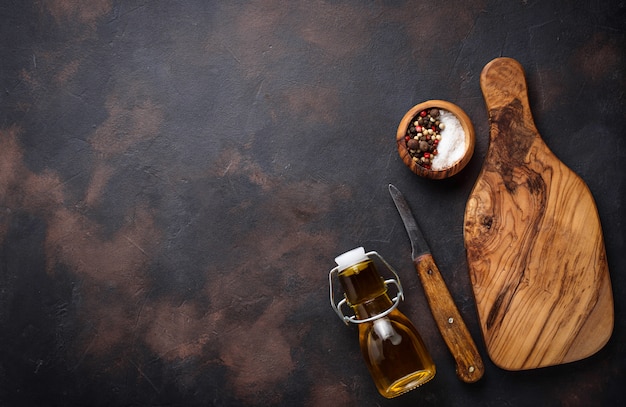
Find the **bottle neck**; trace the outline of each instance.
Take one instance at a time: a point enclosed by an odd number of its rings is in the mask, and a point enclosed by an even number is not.
[[[393,303],[387,294],[383,292],[383,294],[368,301],[363,302],[358,304],[352,305],[352,307],[356,315],[357,319],[364,319],[373,317],[382,313],[388,310],[393,304]]]
[[[338,275],[339,280],[344,290],[347,302],[353,308],[358,319],[364,319],[372,317],[385,311],[392,306],[392,302],[387,294],[387,289],[383,279],[380,275],[373,261],[368,260],[349,267],[341,271]]]

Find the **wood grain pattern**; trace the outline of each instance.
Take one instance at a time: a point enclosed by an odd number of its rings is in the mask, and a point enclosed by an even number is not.
[[[456,363],[456,375],[463,381],[467,383],[473,383],[479,380],[484,374],[484,364],[470,333],[459,312],[431,254],[424,254],[416,259],[414,263],[435,321],[442,336]]]
[[[399,155],[402,160],[412,172],[422,177],[434,179],[442,179],[450,177],[456,174],[463,169],[470,160],[473,154],[475,145],[475,134],[473,124],[465,112],[458,106],[452,103],[442,100],[428,100],[412,107],[402,118],[397,129],[396,138],[396,142]],[[405,137],[408,128],[413,119],[421,110],[436,108],[446,110],[452,113],[457,117],[465,135],[465,152],[459,160],[447,168],[439,170],[428,169],[416,163],[412,158],[406,145]]]
[[[489,356],[496,365],[507,370],[524,370],[571,362],[590,356],[603,347],[611,336],[614,320],[613,299],[601,225],[593,197],[585,183],[553,154],[541,138],[535,126],[529,105],[523,67],[511,58],[498,58],[486,65],[481,74],[481,86],[489,114],[490,128],[490,144],[483,167],[465,207],[464,236],[470,275],[481,325]]]

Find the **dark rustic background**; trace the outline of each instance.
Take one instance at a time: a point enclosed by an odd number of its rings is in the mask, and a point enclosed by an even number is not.
[[[0,11],[0,406],[205,406],[507,406],[534,405],[591,406],[624,405],[626,374],[624,191],[626,156],[626,5],[624,1],[239,1],[3,0]],[[488,122],[478,78],[485,63],[498,56],[514,57],[525,67],[536,125],[550,149],[590,185],[602,221],[615,299],[616,326],[610,342],[598,354],[577,363],[525,372],[504,372],[489,361],[480,335],[465,259],[462,231],[464,206],[488,147]],[[327,274],[336,255],[359,245],[379,252],[399,270],[407,295],[401,307],[422,333],[439,369],[434,382],[391,401],[378,395],[360,356],[355,327],[346,328],[329,307]],[[433,322],[411,262],[409,244],[386,187],[389,182],[396,184],[414,207],[442,271],[486,361],[486,375],[478,384],[468,385],[455,378],[453,362]],[[409,107],[428,99],[446,99],[461,106],[473,120],[477,132],[476,151],[471,163],[455,177],[437,182],[416,177],[400,162],[395,145],[396,126]]]

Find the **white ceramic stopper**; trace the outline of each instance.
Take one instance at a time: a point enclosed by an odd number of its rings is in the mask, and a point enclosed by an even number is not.
[[[365,253],[364,247],[358,247],[342,254],[335,258],[335,262],[337,263],[339,272],[355,264],[365,261],[369,260]]]

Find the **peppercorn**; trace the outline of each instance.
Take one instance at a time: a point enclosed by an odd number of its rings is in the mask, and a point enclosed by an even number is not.
[[[421,149],[422,143],[415,139],[411,139],[409,140],[408,140],[407,144],[409,148],[409,149],[414,150]]]
[[[421,110],[413,118],[408,128],[405,137],[406,146],[413,161],[424,168],[430,169],[433,157],[438,155],[437,147],[441,139],[441,132],[446,126],[438,119],[440,115],[440,109],[436,108]]]

